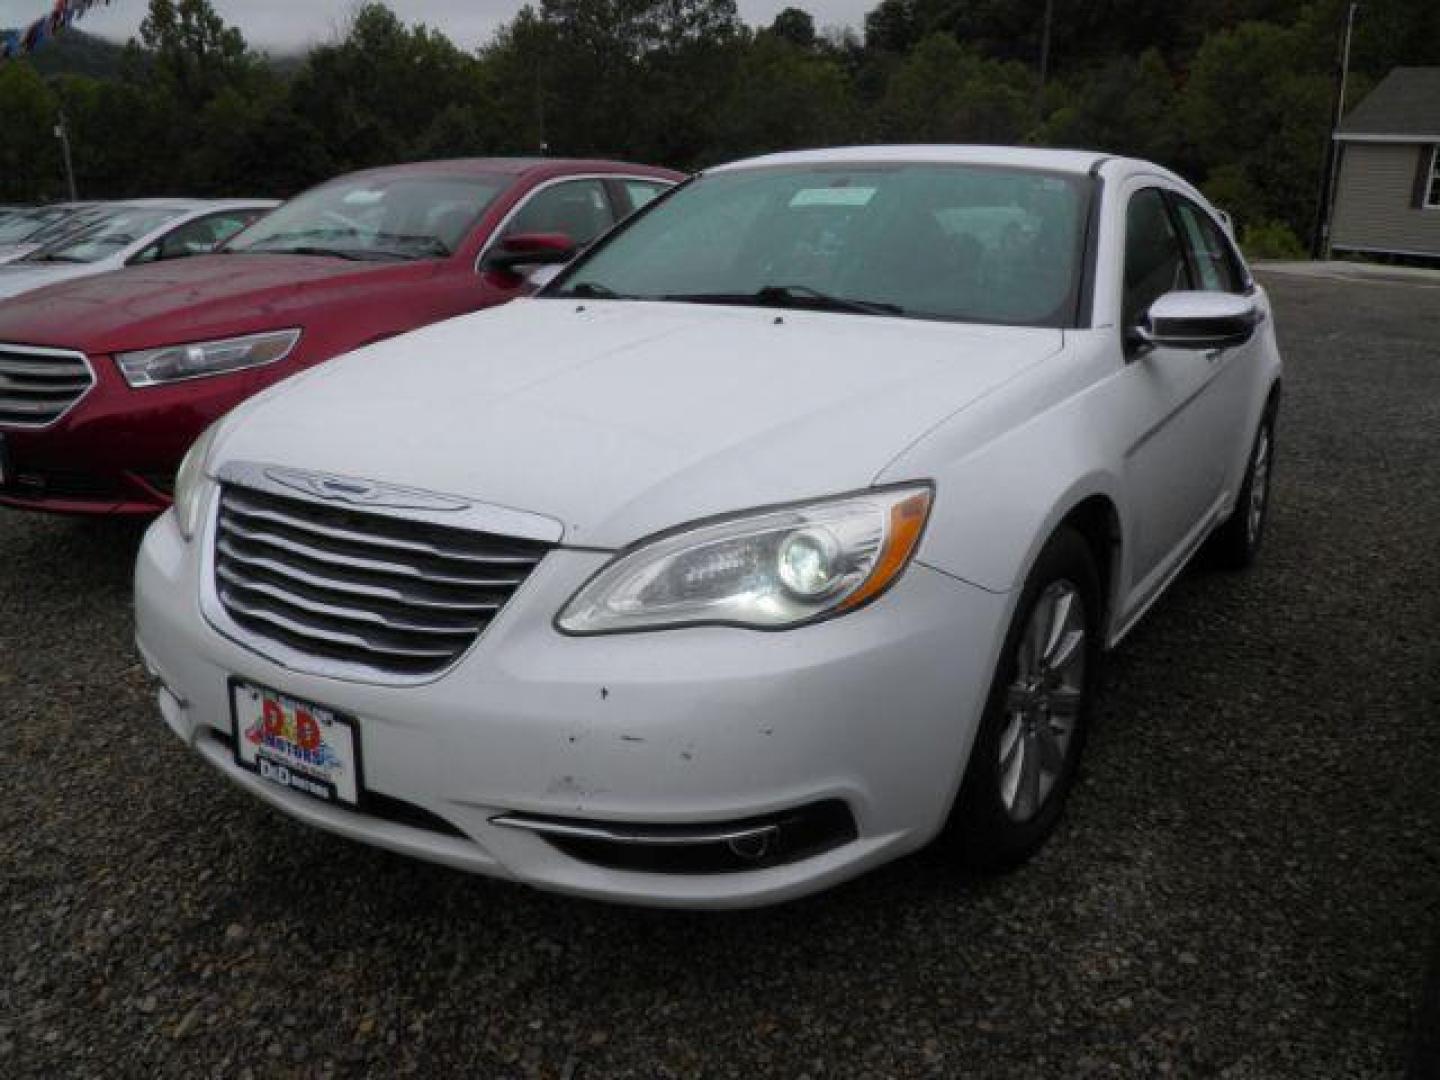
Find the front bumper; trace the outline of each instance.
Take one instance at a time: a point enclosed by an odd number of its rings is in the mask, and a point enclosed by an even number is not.
[[[0,489],[0,506],[77,515],[157,515],[169,507],[174,473],[192,442],[208,425],[262,388],[294,370],[287,360],[284,371],[265,369],[136,390],[126,383],[109,355],[88,357],[96,383],[60,419],[44,428],[0,425],[7,457],[7,481]]]
[[[550,553],[458,665],[428,684],[402,687],[351,682],[287,670],[217,632],[200,612],[199,545],[186,543],[167,514],[148,533],[136,571],[137,638],[144,659],[163,685],[159,695],[163,718],[178,736],[244,789],[305,822],[391,850],[552,890],[635,903],[703,907],[750,906],[792,898],[848,878],[927,842],[942,827],[963,771],[1013,597],[987,593],[917,563],[881,601],[851,615],[780,634],[716,627],[585,638],[566,637],[553,630],[552,615],[607,556],[559,549]],[[494,823],[501,815],[651,828],[750,821],[802,807],[842,802],[854,823],[853,838],[807,857],[754,869],[699,873],[664,872],[599,864],[552,838]],[[235,764],[228,743],[232,676],[349,714],[359,722],[367,790],[420,812],[407,819],[345,810],[272,785]]]

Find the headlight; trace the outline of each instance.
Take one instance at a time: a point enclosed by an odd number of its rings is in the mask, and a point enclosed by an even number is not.
[[[556,622],[561,630],[574,635],[703,624],[724,624],[766,629],[788,628],[860,606],[886,589],[908,565],[928,516],[933,493],[926,486],[873,491],[829,501],[757,513],[677,531],[648,542],[614,560],[586,584],[566,606]]]
[[[206,481],[206,465],[210,450],[220,426],[218,422],[213,424],[200,435],[185,456],[177,472],[174,489],[174,509],[179,530],[187,541],[193,537],[198,527]]]
[[[136,388],[217,375],[278,362],[289,355],[301,337],[300,329],[287,329],[216,341],[171,346],[117,354],[115,359],[129,385]]]

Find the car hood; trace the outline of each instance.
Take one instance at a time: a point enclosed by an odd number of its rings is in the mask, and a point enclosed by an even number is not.
[[[21,259],[39,249],[41,245],[37,244],[19,244],[15,245],[0,246],[0,265],[10,264]]]
[[[18,262],[0,267],[0,299],[6,299],[45,286],[72,279],[103,272],[109,267],[99,267],[88,264],[68,264],[62,263],[46,264]]]
[[[855,315],[639,302],[582,303],[538,298],[455,319],[362,350],[300,376],[240,408],[219,436],[211,458],[211,472],[234,462],[262,463],[439,492],[548,516],[562,524],[567,544],[618,547],[658,530],[714,514],[868,487],[887,464],[939,422],[1058,350],[1064,341],[1060,330],[987,327]]]
[[[301,324],[311,308],[343,298],[362,284],[367,292],[398,280],[434,272],[428,263],[355,262],[336,258],[286,255],[208,255],[140,266],[65,282],[37,290],[0,307],[0,342],[74,348],[94,355],[243,333],[259,328]]]

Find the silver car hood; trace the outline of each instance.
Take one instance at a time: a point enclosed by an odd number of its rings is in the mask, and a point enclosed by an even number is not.
[[[15,262],[9,265],[0,266],[0,299],[12,297],[49,285],[82,277],[104,272],[111,267],[94,264],[60,263],[48,264]]]
[[[551,517],[562,524],[566,543],[609,548],[624,545],[649,533],[709,515],[861,489],[935,424],[1062,348],[1060,330],[992,327],[855,315],[643,302],[582,302],[537,298],[445,322],[350,354],[278,387],[236,410],[211,451],[211,472],[237,462],[259,463],[446,493]]]

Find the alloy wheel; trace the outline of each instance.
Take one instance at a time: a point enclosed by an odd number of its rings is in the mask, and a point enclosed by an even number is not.
[[[1045,804],[1063,770],[1083,699],[1086,673],[1086,623],[1084,607],[1079,590],[1067,580],[1054,581],[1038,596],[1016,650],[1016,677],[1006,693],[1006,724],[999,741],[1000,797],[1005,810],[1014,821],[1031,821]]]
[[[1262,427],[1258,436],[1253,460],[1248,505],[1246,509],[1246,540],[1252,546],[1257,543],[1263,522],[1268,496],[1268,487],[1270,467],[1270,439],[1268,427]]]

